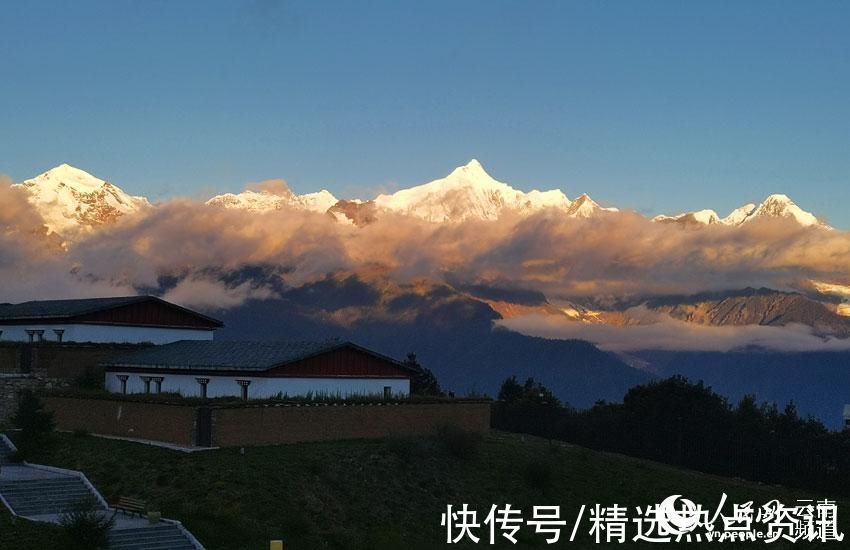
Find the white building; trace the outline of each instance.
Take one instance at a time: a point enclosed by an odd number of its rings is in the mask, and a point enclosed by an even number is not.
[[[408,367],[394,360],[351,343],[332,340],[323,342],[247,342],[225,341],[184,341],[149,348],[114,357],[104,364],[106,390],[116,393],[178,393],[186,397],[210,398],[231,396],[245,399],[311,395],[347,398],[358,395],[388,398],[409,396],[411,372]]]
[[[37,342],[146,343],[162,344],[183,340],[212,340],[214,330],[222,326],[221,322],[152,296],[134,296],[128,297],[35,301],[13,304],[0,304],[0,341]]]

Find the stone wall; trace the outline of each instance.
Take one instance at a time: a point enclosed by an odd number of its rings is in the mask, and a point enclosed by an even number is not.
[[[70,387],[84,374],[89,372],[94,380],[103,381],[103,369],[98,364],[117,353],[138,349],[143,345],[117,344],[60,343],[53,342],[33,343],[10,342],[0,342],[0,411],[0,425],[7,423],[17,407],[17,395],[22,389],[43,390]]]
[[[31,374],[16,374],[0,373],[0,425],[9,423],[17,408],[19,392],[26,389],[37,391],[41,390],[68,387],[68,381],[56,379],[51,379]]]

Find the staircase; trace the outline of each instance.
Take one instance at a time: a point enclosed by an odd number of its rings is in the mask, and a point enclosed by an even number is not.
[[[114,529],[109,536],[111,550],[195,550],[196,546],[190,541],[177,525],[161,523],[147,527],[127,528]]]
[[[26,517],[39,516],[51,514],[58,515],[76,508],[82,503],[89,502],[95,503],[96,508],[105,509],[91,490],[80,478],[73,476],[57,476],[31,479],[0,480],[0,491],[9,506],[15,514]]]
[[[9,457],[16,449],[4,435],[0,435],[0,498],[13,514],[37,521],[60,523],[63,514],[86,501],[93,502],[95,507],[115,520],[109,536],[111,550],[204,550],[203,546],[178,522],[166,519],[154,524],[149,523],[146,519],[109,508],[96,490],[81,473],[52,467],[10,462]]]
[[[0,465],[6,464],[10,462],[10,458],[13,453],[12,449],[8,446],[4,440],[0,439]]]

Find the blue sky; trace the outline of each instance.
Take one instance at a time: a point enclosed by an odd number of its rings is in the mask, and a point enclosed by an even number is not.
[[[850,227],[850,2],[738,2],[504,2],[500,1],[398,2],[245,2],[81,1],[69,2],[5,2],[0,5],[0,172],[20,181],[64,161],[116,182],[128,191],[160,199],[175,195],[202,197],[264,179],[285,178],[298,193],[327,188],[340,196],[367,196],[439,177],[475,156],[493,176],[523,189],[560,187],[572,198],[585,191],[601,202],[653,213],[712,207],[724,215],[738,205],[780,191],[837,226]]]

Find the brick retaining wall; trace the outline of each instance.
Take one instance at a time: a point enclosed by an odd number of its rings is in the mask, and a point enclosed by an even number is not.
[[[86,399],[59,397],[43,397],[47,409],[54,412],[58,430],[74,431],[81,430],[96,434],[152,440],[186,446],[194,445],[195,419],[195,407],[152,403],[147,403],[99,399]]]
[[[490,424],[490,402],[467,401],[433,403],[302,405],[211,406],[211,440],[213,446],[232,447],[319,441],[425,435],[434,433],[438,427],[447,425],[478,433],[488,432]],[[58,430],[83,430],[96,434],[136,438],[192,446],[196,444],[198,406],[70,397],[44,397],[46,409],[54,411]]]

